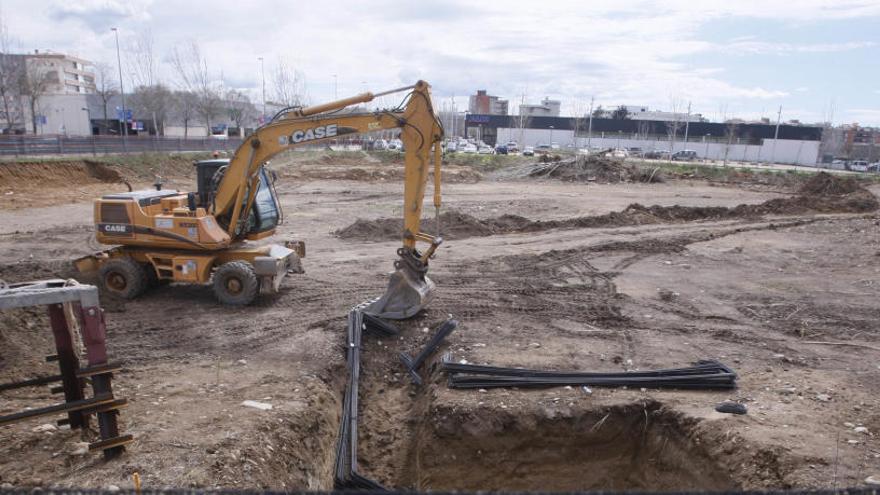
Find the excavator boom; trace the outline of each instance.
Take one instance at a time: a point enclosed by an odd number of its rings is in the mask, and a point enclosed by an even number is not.
[[[426,276],[429,259],[442,240],[420,231],[422,207],[433,152],[435,207],[440,207],[440,146],[444,131],[434,112],[429,85],[420,80],[415,85],[376,94],[368,93],[312,107],[286,109],[245,139],[227,163],[212,163],[211,177],[200,177],[199,194],[162,191],[162,195],[147,191],[142,195],[108,195],[95,203],[98,242],[123,245],[128,250],[120,253],[144,264],[160,258],[144,251],[154,248],[192,252],[195,280],[204,282],[216,270],[215,260],[234,261],[226,252],[248,240],[263,239],[273,234],[280,219],[280,206],[264,164],[278,153],[300,146],[334,140],[346,135],[400,128],[405,164],[402,242],[387,292],[368,309],[375,315],[390,318],[406,318],[418,312],[430,298],[434,285]],[[368,112],[344,112],[349,106],[370,102],[379,96],[402,91],[410,91],[400,108]],[[247,263],[272,265],[271,260],[263,262],[249,251]],[[178,273],[167,274],[156,267],[159,278],[177,279]],[[168,257],[172,264],[186,261],[182,255]],[[130,225],[121,226],[107,220],[127,219]],[[280,272],[286,265],[277,260],[274,264]],[[275,253],[287,252],[279,246]],[[419,251],[419,243],[428,245]]]

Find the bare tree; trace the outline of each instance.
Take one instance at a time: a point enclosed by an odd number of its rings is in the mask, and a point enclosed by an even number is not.
[[[165,131],[165,125],[172,102],[172,93],[168,88],[161,84],[156,84],[148,86],[138,86],[132,93],[130,106],[134,109],[136,114],[141,115],[152,120],[152,126],[153,132],[157,135],[164,135]]]
[[[683,100],[675,96],[670,96],[671,106],[671,110],[673,115],[673,119],[671,122],[667,122],[667,133],[669,137],[670,147],[669,149],[670,153],[675,153],[674,147],[678,132],[684,124],[683,120],[680,114],[683,106]]]
[[[129,47],[127,60],[132,79],[132,87],[150,87],[158,83],[158,67],[154,53],[153,47],[154,45],[151,30],[147,29],[138,34],[131,42]]]
[[[109,128],[108,123],[108,107],[111,99],[119,93],[118,89],[118,85],[113,77],[113,71],[110,65],[104,62],[95,63],[96,79],[96,93],[100,100],[102,105],[103,115],[103,124],[105,128]]]
[[[241,132],[243,132],[243,127],[245,122],[251,120],[255,114],[255,109],[246,93],[233,89],[226,92],[225,102],[228,115],[230,119]]]
[[[271,76],[273,91],[273,103],[286,107],[296,107],[305,105],[305,79],[303,73],[288,66],[284,59],[279,57],[277,65]]]
[[[639,120],[637,124],[637,136],[643,140],[647,140],[648,136],[652,133],[652,126],[650,122],[643,120]]]
[[[37,134],[38,111],[40,108],[40,101],[47,92],[49,86],[52,82],[51,73],[36,60],[30,63],[24,62],[24,70],[20,72],[19,83],[19,90],[21,95],[27,99],[30,112],[33,133]]]
[[[197,103],[197,96],[192,92],[184,90],[174,92],[172,96],[173,108],[173,114],[184,124],[184,138],[188,138],[188,129],[195,117],[195,110]]]
[[[725,130],[725,134],[727,137],[727,143],[725,149],[723,164],[726,168],[729,152],[734,138],[737,134],[738,122],[732,120],[728,122]]]
[[[19,87],[24,61],[23,56],[12,54],[12,47],[13,43],[4,20],[0,16],[0,99],[2,99],[2,113],[0,117],[4,122],[3,133],[11,133],[15,127],[17,122],[24,121],[21,112],[21,105]]]
[[[183,49],[173,48],[170,59],[172,66],[177,75],[180,85],[185,91],[195,96],[193,109],[205,125],[208,134],[211,134],[211,129],[214,119],[220,114],[222,103],[220,98],[218,85],[210,78],[207,61],[201,54],[200,48],[197,42],[192,41]]]

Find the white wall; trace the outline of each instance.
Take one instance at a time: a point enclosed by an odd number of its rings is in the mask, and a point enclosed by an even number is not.
[[[82,108],[87,108],[86,94],[72,94],[70,95],[46,95],[38,100],[37,114],[45,116],[47,121],[45,125],[37,124],[37,133],[54,135],[59,134],[65,134],[71,136],[83,136],[92,134],[88,116],[88,112]],[[25,103],[26,130],[29,134],[32,130],[31,117],[29,104]]]
[[[197,125],[190,125],[186,131],[187,137],[207,137],[207,131],[205,126],[196,124]],[[178,126],[168,125],[166,123],[165,132],[165,137],[183,137],[185,129],[182,125]]]
[[[728,160],[737,161],[768,162],[815,166],[819,159],[820,141],[778,140],[774,149],[774,139],[764,139],[761,145],[731,144],[711,142],[707,143],[690,141],[688,143],[676,142],[672,151],[687,149],[695,150],[700,159],[725,160],[725,154]],[[505,143],[512,140],[518,142],[522,146],[534,146],[542,144],[556,143],[563,147],[573,144],[578,147],[590,146],[604,148],[625,148],[638,147],[645,151],[662,150],[670,150],[669,140],[648,140],[611,137],[596,137],[590,138],[580,137],[575,140],[573,130],[498,128],[497,143]]]

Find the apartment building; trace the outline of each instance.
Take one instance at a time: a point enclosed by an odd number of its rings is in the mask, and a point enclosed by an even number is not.
[[[94,67],[89,61],[68,55],[51,52],[42,53],[36,50],[34,53],[22,55],[29,70],[37,69],[48,74],[50,85],[46,93],[55,95],[68,94],[92,94],[96,92]]]

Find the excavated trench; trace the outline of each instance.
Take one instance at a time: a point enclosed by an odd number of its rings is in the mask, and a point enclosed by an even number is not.
[[[414,442],[414,464],[408,473],[411,477],[405,483],[421,490],[540,490],[544,491],[621,490],[674,491],[687,490],[728,490],[740,487],[700,444],[687,420],[654,402],[617,406],[606,409],[580,411],[569,417],[562,418],[539,412],[535,414],[508,414],[480,411],[461,413],[451,409],[437,409],[424,423]]]

